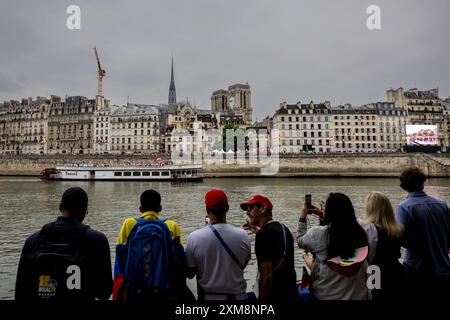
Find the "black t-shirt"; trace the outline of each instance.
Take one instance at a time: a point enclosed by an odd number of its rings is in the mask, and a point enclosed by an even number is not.
[[[281,265],[277,270],[273,272],[272,289],[271,300],[283,302],[295,300],[296,290],[296,276],[294,264],[294,240],[292,235],[288,228],[284,226],[286,233],[286,254]],[[272,222],[264,225],[256,235],[255,242],[255,251],[258,262],[263,262],[272,261],[272,269],[275,269],[282,259],[285,248],[283,231],[282,226],[279,222]]]
[[[378,238],[375,257],[373,263],[371,264],[379,266],[383,275],[383,279],[389,279],[385,281],[386,285],[389,285],[388,282],[401,279],[403,274],[403,268],[399,260],[401,256],[401,244],[399,238],[395,238],[389,237],[386,231],[376,226],[378,234]]]

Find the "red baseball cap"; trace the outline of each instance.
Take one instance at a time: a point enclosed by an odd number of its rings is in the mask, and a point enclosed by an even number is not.
[[[241,203],[240,206],[242,210],[247,210],[247,208],[249,205],[256,204],[261,204],[266,206],[267,208],[272,209],[273,207],[272,203],[271,202],[267,197],[257,194],[251,198],[251,199],[246,202]]]
[[[223,190],[215,189],[210,189],[205,195],[205,204],[208,209],[227,209],[228,207],[228,200],[226,195],[224,191]]]

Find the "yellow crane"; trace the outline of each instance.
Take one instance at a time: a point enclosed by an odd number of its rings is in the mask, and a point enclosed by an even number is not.
[[[98,106],[102,107],[103,105],[103,90],[102,86],[103,78],[105,75],[106,71],[102,68],[98,54],[96,47],[94,47],[94,50],[98,66],[98,93],[96,101]]]

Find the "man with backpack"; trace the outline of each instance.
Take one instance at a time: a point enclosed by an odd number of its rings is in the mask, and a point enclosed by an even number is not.
[[[194,231],[189,235],[186,251],[186,256],[189,279],[197,275],[198,300],[247,300],[246,288],[247,286],[243,274],[243,272],[251,257],[251,245],[246,231],[227,224],[226,219],[226,214],[229,208],[227,196],[222,190],[212,189],[206,193],[205,198],[206,211],[210,222],[204,228]]]
[[[180,229],[176,222],[169,220],[160,220],[161,209],[161,195],[156,190],[147,190],[142,193],[140,199],[140,218],[129,218],[124,221],[120,231],[117,243],[114,277],[113,300],[128,303],[164,303],[184,299],[183,295],[186,291],[185,264],[184,248],[181,244],[181,238]]]
[[[60,206],[61,216],[54,222],[47,224],[38,232],[34,234],[27,239],[23,248],[18,268],[15,293],[15,299],[19,301],[56,301],[60,302],[75,301],[91,301],[97,299],[106,300],[110,297],[112,289],[112,277],[110,251],[108,241],[104,234],[90,228],[82,223],[87,213],[88,197],[85,191],[78,187],[67,189],[62,196]]]

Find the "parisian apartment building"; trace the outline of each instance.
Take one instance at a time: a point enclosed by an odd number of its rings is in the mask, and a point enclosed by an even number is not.
[[[406,112],[400,108],[396,108],[393,103],[383,102],[379,102],[360,106],[352,106],[348,104],[332,108],[333,152],[367,153],[376,152],[403,152],[406,141]]]
[[[107,129],[109,136],[108,140],[110,147],[109,153],[114,154],[154,154],[160,152],[160,127],[158,107],[153,105],[133,104],[129,104],[125,106],[116,107],[110,114],[109,118],[110,122]],[[102,130],[100,124],[99,130]]]
[[[312,102],[305,104],[299,102],[292,104],[282,103],[273,117],[273,128],[278,130],[280,139],[279,148],[281,153],[321,152],[319,153],[331,152],[332,148],[331,140],[332,136],[331,119],[331,106],[329,102],[319,103]]]
[[[62,154],[93,154],[93,127],[95,107],[95,99],[91,99],[81,96],[71,96],[62,101],[56,101],[61,99],[52,101],[50,111],[48,118],[48,130],[47,153],[51,155]]]
[[[311,153],[345,153],[404,152],[406,145],[406,126],[410,124],[436,125],[439,133],[438,139],[443,151],[448,151],[450,136],[450,98],[440,99],[438,89],[424,90],[398,88],[387,90],[387,101],[355,106],[348,104],[333,107],[329,101],[290,104],[283,101],[272,116],[268,116],[260,123],[252,121],[251,91],[249,85],[236,84],[227,88],[214,91],[211,97],[211,110],[202,109],[187,101],[156,105],[128,103],[124,106],[110,105],[106,99],[100,106],[95,100],[80,96],[71,96],[64,98],[57,96],[31,98],[7,101],[0,105],[0,154],[147,154],[170,153],[180,145],[183,152],[204,152],[211,143],[203,133],[210,128],[221,132],[226,128],[259,129],[278,129],[280,152],[288,154]],[[192,141],[195,132],[201,132],[200,140]]]
[[[111,110],[115,106],[106,106],[97,109],[94,113],[94,142],[93,140],[94,152],[96,154],[109,154],[111,150],[110,130]]]
[[[387,91],[387,101],[395,103],[396,106],[405,110],[407,114],[407,124],[437,125],[439,144],[448,150],[449,142],[448,133],[449,129],[447,119],[448,121],[444,108],[445,101],[439,97],[439,91],[437,88],[429,90],[419,90],[416,88],[405,90],[401,87],[397,89],[391,89]]]
[[[34,101],[31,97],[20,101],[11,100],[0,105],[0,154],[18,154],[22,153],[33,154],[47,154],[48,118],[50,108],[51,100],[43,97],[37,97]]]

